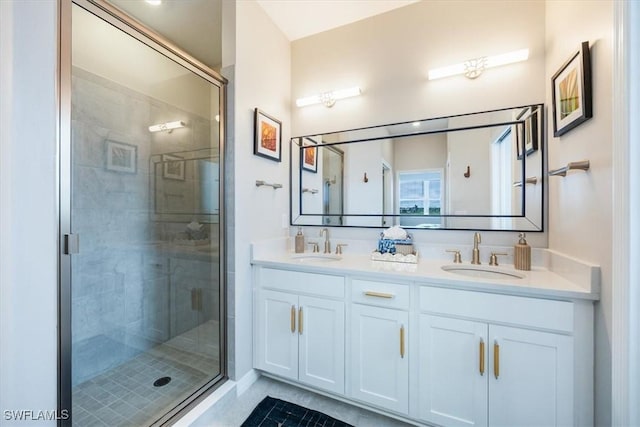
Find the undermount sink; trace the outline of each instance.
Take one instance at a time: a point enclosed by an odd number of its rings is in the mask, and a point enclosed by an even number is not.
[[[311,261],[317,262],[318,261],[322,262],[335,261],[341,260],[342,256],[334,254],[314,253],[302,253],[298,254],[292,254],[291,257],[292,259],[300,262]]]
[[[510,271],[494,267],[478,265],[464,265],[454,264],[452,265],[447,265],[440,267],[445,271],[452,273],[469,277],[492,279],[521,279],[525,277],[525,275],[514,271]]]

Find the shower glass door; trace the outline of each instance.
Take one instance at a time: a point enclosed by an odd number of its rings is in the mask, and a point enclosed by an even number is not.
[[[75,3],[71,9],[71,161],[70,219],[72,236],[79,236],[79,251],[71,256],[70,273],[71,337],[71,410],[73,426],[150,426],[224,377],[224,288],[221,276],[221,146],[220,111],[223,83],[169,54],[152,43],[145,43]]]

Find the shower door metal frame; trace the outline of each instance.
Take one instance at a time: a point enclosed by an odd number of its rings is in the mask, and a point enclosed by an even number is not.
[[[224,212],[225,188],[224,182],[225,160],[225,131],[227,79],[173,44],[162,36],[103,0],[58,0],[58,85],[57,89],[58,137],[58,195],[59,199],[58,300],[58,427],[68,427],[72,426],[71,348],[72,342],[71,319],[71,256],[79,249],[72,233],[71,198],[72,171],[71,156],[71,63],[72,35],[71,18],[73,5],[79,6],[177,63],[219,88],[220,137],[219,148],[220,163],[219,176],[219,246],[220,320],[219,324],[220,350],[220,373],[174,408],[157,419],[152,426],[171,425],[225,382],[227,378],[226,277],[226,257],[225,248],[226,236]],[[70,417],[60,416],[69,413]]]

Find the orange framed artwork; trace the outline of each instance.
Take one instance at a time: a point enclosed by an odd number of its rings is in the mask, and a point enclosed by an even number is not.
[[[254,114],[254,154],[260,156],[279,162],[281,161],[281,131],[282,125],[280,121],[255,107]]]
[[[301,150],[301,159],[302,169],[310,172],[317,173],[318,153],[318,148],[315,141],[309,138],[305,138],[303,142],[303,146]]]

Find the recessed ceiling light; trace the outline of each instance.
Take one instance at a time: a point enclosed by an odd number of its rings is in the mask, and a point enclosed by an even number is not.
[[[161,4],[162,2],[162,0],[144,0],[149,4],[155,6],[157,6]]]

